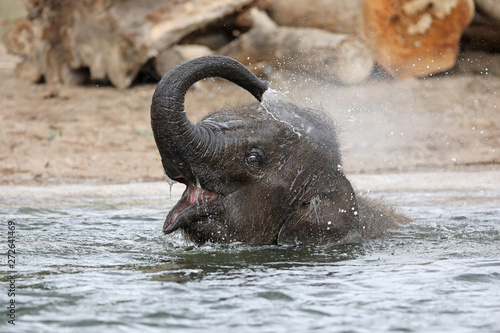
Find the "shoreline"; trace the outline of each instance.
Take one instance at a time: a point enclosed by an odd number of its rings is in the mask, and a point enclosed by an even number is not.
[[[432,172],[396,173],[380,174],[361,174],[347,175],[357,192],[377,192],[392,191],[396,192],[417,191],[499,191],[500,196],[500,170],[488,170],[486,171],[454,171]],[[151,182],[136,182],[116,184],[90,183],[11,185],[0,185],[0,201],[8,201],[12,199],[51,199],[77,197],[103,198],[108,197],[167,196],[180,196],[184,190],[184,185],[176,183],[171,186],[167,182],[155,181]]]

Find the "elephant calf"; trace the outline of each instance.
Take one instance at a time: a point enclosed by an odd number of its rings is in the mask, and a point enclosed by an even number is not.
[[[263,98],[269,84],[259,79],[238,62],[230,58],[221,56],[208,56],[185,62],[174,68],[162,78],[153,96],[151,110],[152,128],[165,172],[170,179],[185,184],[187,188],[179,201],[168,214],[163,230],[166,235],[180,229],[194,242],[242,242],[252,244],[339,244],[359,241],[363,238],[377,237],[386,229],[403,223],[407,219],[387,208],[363,199],[357,198],[349,181],[342,172],[340,151],[333,126],[326,120],[311,110],[274,98]],[[185,95],[190,86],[200,80],[209,77],[222,77],[247,90],[260,102],[235,109],[223,110],[213,113],[195,125],[188,120],[184,108]]]

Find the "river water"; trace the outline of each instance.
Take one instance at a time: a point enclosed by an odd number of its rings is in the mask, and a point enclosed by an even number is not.
[[[0,196],[0,219],[6,236],[8,220],[15,222],[16,270],[15,284],[16,326],[9,324],[5,315],[0,323],[1,332],[348,332],[500,332],[500,191],[490,189],[444,190],[397,190],[375,191],[415,220],[407,227],[389,232],[385,237],[354,246],[317,247],[250,246],[242,244],[193,246],[177,234],[166,236],[160,233],[165,215],[179,197],[179,192],[136,194],[115,189],[112,194],[92,195],[91,189],[85,193],[74,191],[45,196],[28,191],[24,195]],[[1,302],[3,309],[10,303],[7,260],[3,260]],[[7,251],[7,237],[3,235],[4,258]]]

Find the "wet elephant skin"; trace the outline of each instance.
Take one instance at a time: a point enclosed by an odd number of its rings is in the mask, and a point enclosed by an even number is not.
[[[151,109],[152,128],[165,172],[170,179],[186,185],[186,190],[179,201],[168,214],[163,231],[168,234],[180,229],[189,238],[197,243],[212,242],[224,243],[241,242],[252,244],[339,244],[359,241],[363,238],[377,237],[386,229],[407,221],[404,217],[377,203],[357,198],[350,183],[342,171],[341,158],[335,128],[327,117],[316,111],[294,105],[275,97],[267,96],[268,83],[259,79],[238,62],[230,58],[221,56],[208,56],[185,62],[174,68],[162,78],[154,93]],[[244,107],[217,111],[193,125],[186,116],[184,105],[185,94],[192,84],[207,77],[221,77],[241,86],[254,96],[258,102]]]

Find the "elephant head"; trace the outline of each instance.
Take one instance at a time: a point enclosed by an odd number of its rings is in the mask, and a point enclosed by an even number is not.
[[[360,238],[358,209],[356,197],[350,183],[342,172],[341,158],[334,128],[325,118],[312,111],[276,98],[267,97],[268,83],[259,79],[237,61],[224,56],[208,56],[182,63],[165,75],[158,85],[153,97],[151,109],[152,128],[165,172],[170,179],[185,184],[186,189],[180,200],[167,215],[163,230],[167,235],[180,228],[194,242],[242,242],[252,244],[316,244],[353,242]],[[189,122],[184,109],[185,94],[192,84],[207,77],[222,77],[249,91],[260,102],[243,107],[215,112],[196,124]]]

